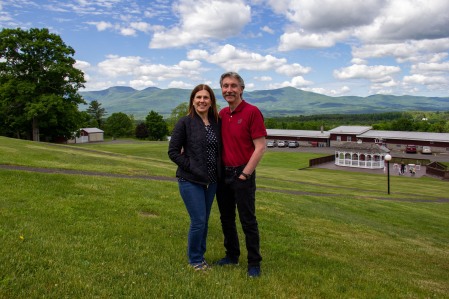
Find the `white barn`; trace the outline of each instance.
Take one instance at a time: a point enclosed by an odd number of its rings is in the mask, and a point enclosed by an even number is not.
[[[78,131],[80,132],[79,137],[75,137],[74,142],[75,143],[80,143],[99,142],[103,142],[104,140],[104,131],[100,129],[96,128],[82,128]]]

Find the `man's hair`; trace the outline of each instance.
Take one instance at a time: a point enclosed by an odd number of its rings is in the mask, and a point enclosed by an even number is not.
[[[245,87],[245,84],[243,78],[237,73],[235,72],[227,72],[223,74],[222,73],[220,80],[220,87],[222,87],[222,83],[225,77],[230,77],[234,78],[238,80],[243,91]]]

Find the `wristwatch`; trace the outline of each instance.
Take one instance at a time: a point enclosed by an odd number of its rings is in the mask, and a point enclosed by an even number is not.
[[[251,174],[247,174],[243,172],[240,174],[242,175],[247,179],[249,179],[251,176]]]

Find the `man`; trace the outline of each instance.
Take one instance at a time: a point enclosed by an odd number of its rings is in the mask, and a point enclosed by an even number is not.
[[[236,227],[236,206],[244,234],[248,256],[248,277],[260,277],[261,270],[260,265],[262,258],[260,254],[260,240],[257,220],[255,214],[255,193],[256,189],[255,178],[255,170],[265,151],[265,138],[267,134],[262,114],[259,109],[243,100],[242,96],[245,85],[243,80],[239,74],[230,71],[221,76],[220,83],[223,97],[227,102],[229,106],[221,110],[219,114],[222,120],[222,137],[223,145],[222,158],[225,170],[224,181],[219,187],[217,194],[217,202],[219,207],[226,252],[226,256],[217,262],[217,265],[237,265],[240,254],[239,240]]]

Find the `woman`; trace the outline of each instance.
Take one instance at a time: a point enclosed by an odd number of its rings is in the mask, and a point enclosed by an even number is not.
[[[176,172],[180,193],[190,217],[190,225],[188,237],[188,248],[187,252],[189,263],[195,270],[206,270],[209,266],[204,258],[208,228],[208,221],[217,186],[218,178],[221,167],[221,146],[220,123],[216,103],[216,99],[212,89],[208,85],[200,84],[193,89],[190,96],[189,109],[188,115],[181,118],[177,123],[173,131],[169,145],[168,154],[171,160],[178,165]]]

